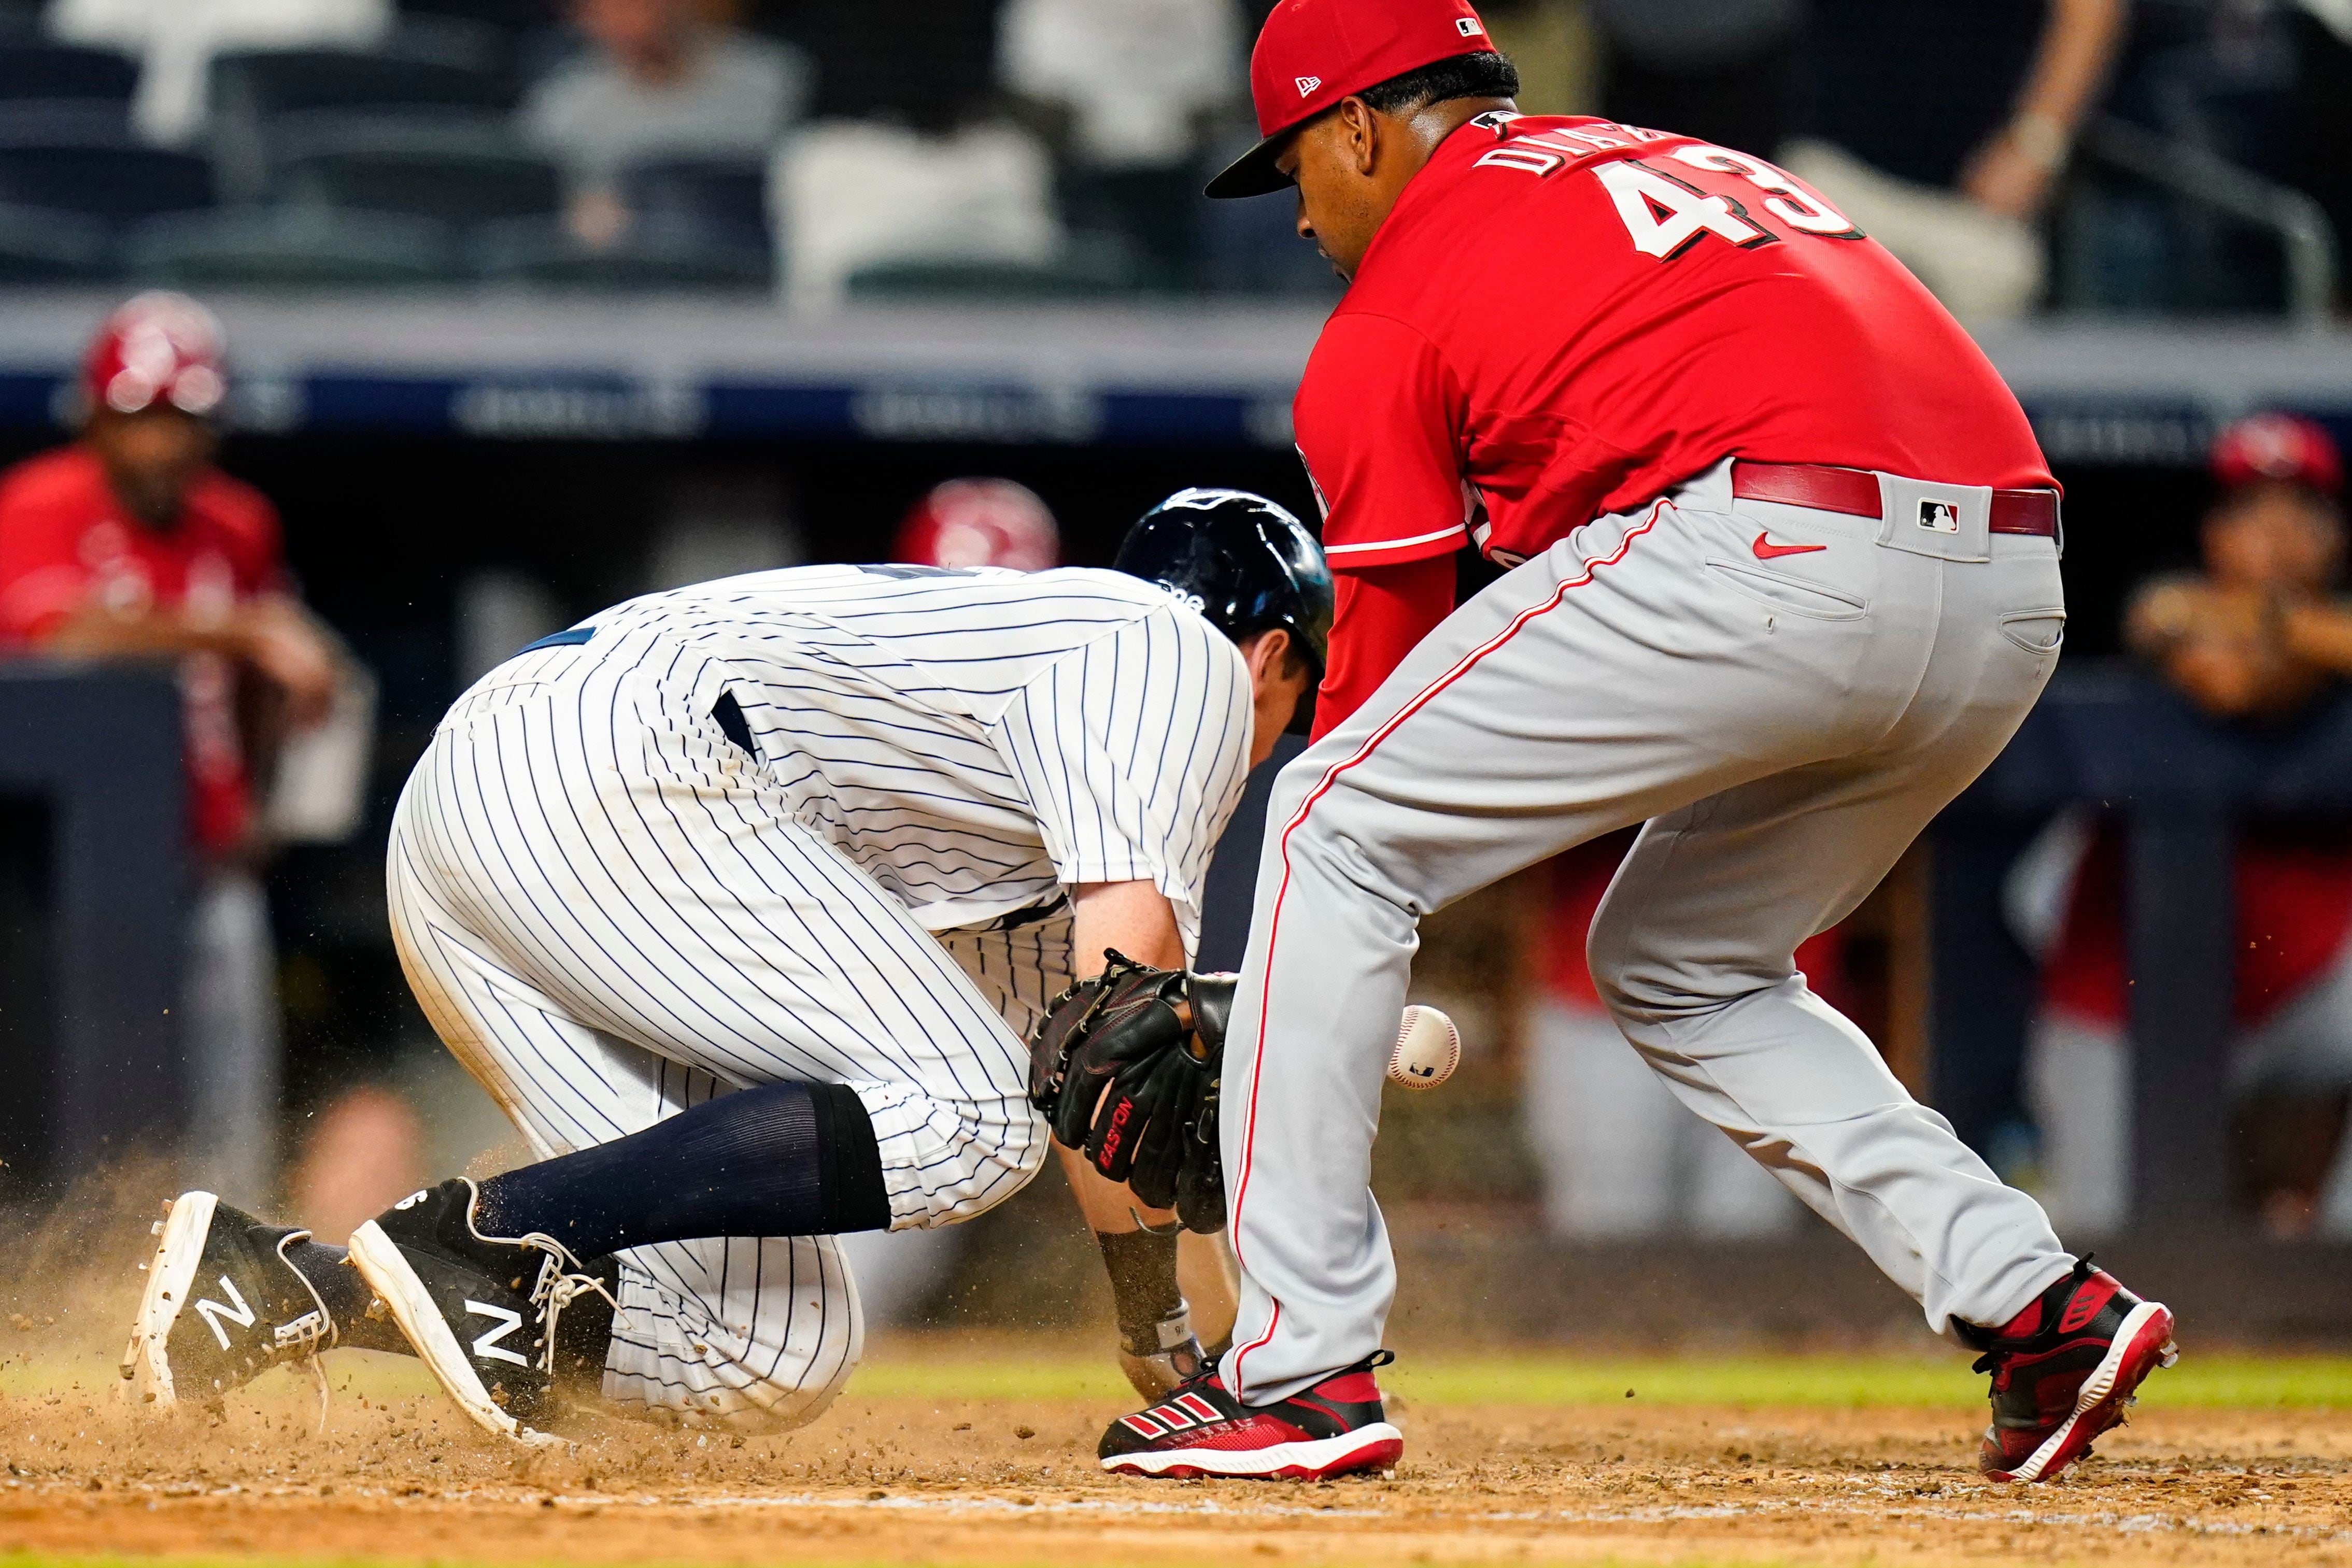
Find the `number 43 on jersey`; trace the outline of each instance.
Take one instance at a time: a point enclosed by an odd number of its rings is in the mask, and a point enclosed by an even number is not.
[[[1727,194],[1707,192],[1650,162],[1618,160],[1595,164],[1590,172],[1604,187],[1636,250],[1665,261],[1679,256],[1709,233],[1733,245],[1746,248],[1777,242],[1781,236],[1759,224],[1743,203]],[[1810,235],[1844,239],[1862,238],[1861,231],[1821,198],[1800,188],[1787,173],[1759,160],[1711,145],[1685,143],[1663,155],[1693,169],[1734,175],[1757,190],[1763,214],[1790,229]],[[1547,144],[1535,136],[1478,161],[1547,174],[1568,160],[1528,155]],[[1558,152],[1589,155],[1591,148],[1559,148]]]

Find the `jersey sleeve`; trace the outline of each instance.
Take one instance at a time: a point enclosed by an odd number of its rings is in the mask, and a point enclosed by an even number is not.
[[[1454,561],[1440,556],[1335,576],[1336,603],[1328,666],[1318,693],[1312,737],[1318,740],[1360,707],[1410,651],[1454,610],[1455,586]]]
[[[25,499],[16,486],[0,486],[0,647],[37,645],[81,603],[93,575],[79,555],[78,532],[56,508]]]
[[[1188,956],[1197,946],[1205,880],[1213,851],[1243,791],[1250,748],[1254,701],[1247,670],[1235,646],[1200,617],[1172,605],[1145,614],[1055,661],[1022,688],[999,721],[1004,753],[1034,809],[1045,850],[1063,885],[1126,881],[1151,881],[1173,905]]]
[[[1312,353],[1293,406],[1297,445],[1324,513],[1323,543],[1331,568],[1339,572],[1452,553],[1464,544],[1470,508],[1459,456],[1459,434],[1467,406],[1459,387],[1433,344],[1412,328],[1385,317],[1343,313],[1328,323]]]
[[[276,507],[257,489],[215,469],[206,478],[201,498],[230,560],[239,598],[292,594],[296,588],[285,560],[282,527]]]

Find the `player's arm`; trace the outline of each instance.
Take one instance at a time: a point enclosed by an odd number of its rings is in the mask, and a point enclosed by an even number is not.
[[[337,659],[332,638],[291,597],[269,595],[222,611],[195,612],[184,606],[155,605],[127,612],[87,597],[28,640],[44,651],[66,658],[170,657],[207,651],[251,665],[275,685],[285,698],[289,721],[299,727],[323,717],[337,681]]]
[[[1453,611],[1456,573],[1453,557],[1447,555],[1334,574],[1335,609],[1330,660],[1318,694],[1312,738],[1318,739],[1358,709],[1411,650]]]
[[[1323,542],[1335,578],[1336,609],[1326,675],[1318,695],[1314,735],[1318,739],[1360,707],[1402,660],[1454,607],[1454,556],[1468,538],[1460,434],[1466,401],[1433,344],[1412,329],[1384,318],[1343,314],[1328,324],[1304,377],[1294,410],[1299,449],[1324,509]]]
[[[2156,664],[2168,680],[2205,711],[2226,717],[2246,714],[2262,704],[2267,684],[2265,666],[2278,662],[2265,653],[2263,622],[2271,617],[2263,609],[2192,581],[2168,580],[2147,585],[2134,598],[2126,614],[2126,643],[2137,653]]]
[[[2352,605],[2331,597],[2303,600],[2285,606],[2282,613],[2283,632],[2288,651],[2297,657],[2339,676],[2352,674]]]
[[[1112,1182],[1092,1168],[1083,1155],[1055,1141],[1055,1150],[1082,1214],[1097,1236],[1113,1292],[1120,1337],[1122,1367],[1146,1398],[1155,1396],[1196,1368],[1200,1328],[1214,1340],[1229,1329],[1237,1303],[1236,1285],[1223,1237],[1176,1231],[1176,1213],[1143,1206],[1126,1184]],[[1106,947],[1160,968],[1182,968],[1188,961],[1173,904],[1150,882],[1082,884],[1074,892],[1073,945],[1080,978],[1100,973]]]
[[[2126,30],[2126,0],[2053,0],[2032,64],[2010,121],[1969,160],[1960,175],[1962,192],[1986,209],[2016,219],[2029,218],[2042,207],[2084,120],[2093,107]]]
[[[1073,895],[1073,945],[1076,976],[1082,980],[1103,971],[1107,947],[1159,968],[1184,968],[1186,956],[1172,904],[1151,882],[1132,881],[1081,885]],[[1125,1235],[1138,1230],[1137,1215],[1155,1229],[1165,1229],[1173,1218],[1172,1211],[1144,1208],[1126,1184],[1112,1182],[1093,1169],[1081,1154],[1057,1142],[1055,1146],[1082,1212],[1099,1236]],[[1167,1286],[1173,1291],[1172,1251]],[[1115,1287],[1119,1271],[1115,1262],[1112,1269]]]

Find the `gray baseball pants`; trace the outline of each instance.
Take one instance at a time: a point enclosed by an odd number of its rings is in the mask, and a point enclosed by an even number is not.
[[[1378,1350],[1395,1287],[1393,1257],[1368,1179],[1385,1068],[1423,915],[1599,833],[1647,822],[1596,916],[1588,947],[1595,981],[1624,1034],[1684,1103],[1734,1140],[1920,1302],[1930,1328],[2001,1323],[2073,1267],[2035,1201],[2001,1183],[1937,1113],[1913,1102],[1859,1030],[1812,995],[1790,959],[1797,944],[1849,915],[1931,818],[1992,760],[2036,699],[2057,659],[2065,612],[2053,541],[1987,532],[1990,493],[1883,478],[1885,516],[1868,518],[1732,498],[1727,462],[1639,511],[1596,520],[1466,602],[1414,650],[1366,705],[1285,769],[1276,788],[1223,1080],[1223,1151],[1244,1294],[1224,1381],[1252,1403],[1281,1398]],[[1957,533],[1922,527],[1924,496],[1957,504]]]

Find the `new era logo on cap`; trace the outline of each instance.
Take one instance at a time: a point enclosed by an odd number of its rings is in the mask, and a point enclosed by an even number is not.
[[[1301,76],[1295,78],[1297,89],[1301,98],[1305,98],[1312,94],[1321,84],[1321,80],[1318,77],[1309,76]]]
[[[1484,30],[1481,22],[1474,16],[1456,17],[1456,27],[1461,36],[1467,37],[1484,35]]]

